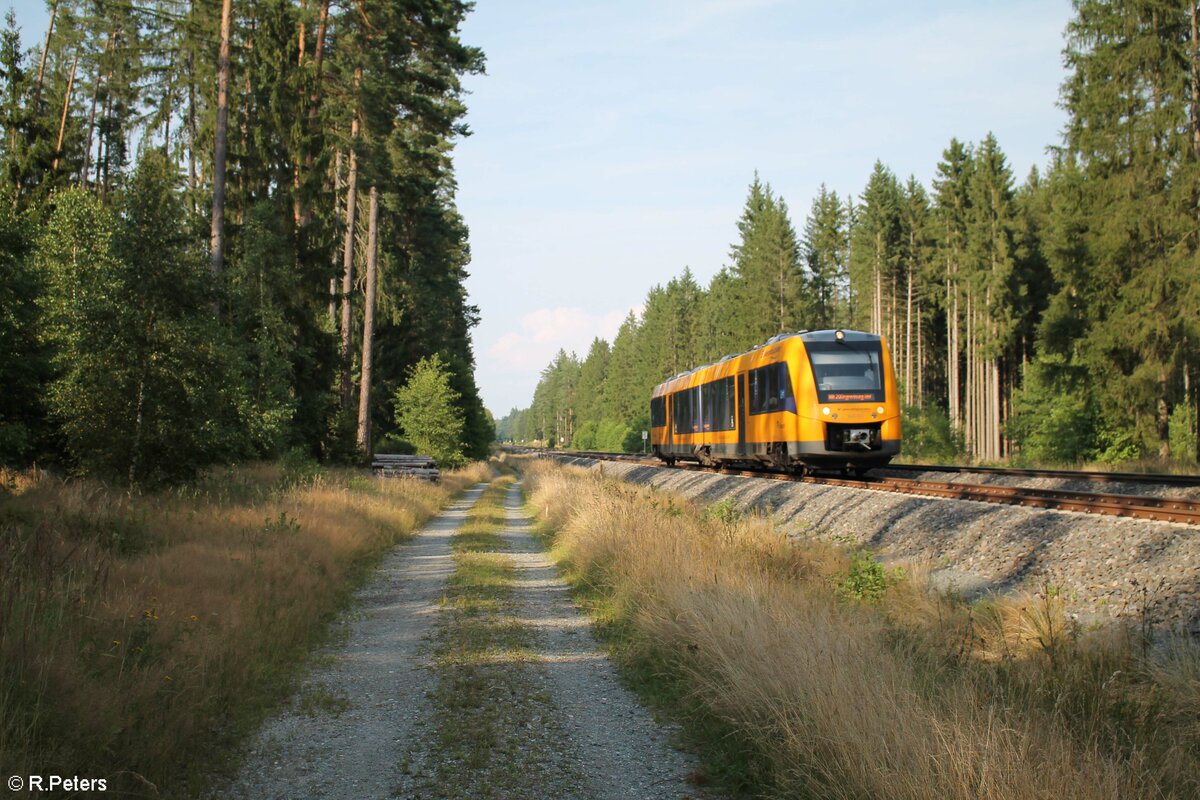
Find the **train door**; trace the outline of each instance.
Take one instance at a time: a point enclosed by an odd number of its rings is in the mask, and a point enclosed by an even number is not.
[[[664,394],[664,400],[666,415],[666,424],[664,436],[664,444],[667,448],[667,452],[670,452],[669,448],[673,445],[673,421],[674,413],[673,402],[674,394]]]
[[[742,373],[737,376],[737,399],[736,403],[737,407],[738,452],[742,455],[745,455],[746,433],[746,374]]]

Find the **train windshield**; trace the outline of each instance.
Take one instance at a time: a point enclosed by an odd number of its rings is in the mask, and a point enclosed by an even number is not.
[[[881,347],[878,342],[847,342],[843,343],[806,343],[816,385],[819,403],[848,402],[880,402],[884,400]]]

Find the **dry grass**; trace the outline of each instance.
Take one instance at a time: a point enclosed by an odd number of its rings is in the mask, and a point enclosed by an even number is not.
[[[287,695],[298,663],[326,635],[327,625],[367,565],[437,511],[457,490],[491,476],[484,465],[446,476],[437,487],[420,481],[372,479],[350,471],[329,471],[264,464],[218,471],[202,482],[168,493],[129,496],[88,481],[64,482],[40,473],[0,474],[0,656],[0,762],[13,774],[62,774],[109,778],[108,788],[138,794],[184,795],[199,792],[214,770],[226,768],[229,748]]]
[[[828,545],[789,542],[762,519],[739,519],[726,508],[698,509],[676,498],[540,462],[527,468],[532,505],[555,530],[555,551],[579,583],[601,593],[611,618],[629,622],[618,649],[644,672],[682,675],[688,696],[682,706],[720,721],[722,742],[735,740],[744,752],[743,788],[769,796],[837,798],[1137,798],[1197,796],[1200,755],[1197,725],[1200,697],[1200,650],[1181,641],[1160,652],[1124,635],[1084,637],[1067,622],[1052,591],[1015,605],[971,606],[926,592],[912,579],[892,583],[875,604],[855,599],[851,555]]]

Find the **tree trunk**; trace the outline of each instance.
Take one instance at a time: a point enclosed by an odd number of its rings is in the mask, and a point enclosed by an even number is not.
[[[144,365],[139,379],[136,404],[134,432],[128,475],[130,488],[135,484],[140,462],[140,454],[141,442],[144,424],[144,400],[146,375],[148,371],[148,365]]]
[[[358,448],[368,457],[372,455],[371,438],[371,404],[372,354],[377,278],[377,241],[378,195],[377,188],[372,185],[369,195],[369,209],[366,275],[366,292],[364,313],[361,374],[358,419]]]
[[[322,71],[328,22],[330,0],[322,0],[313,57],[315,77],[313,87],[308,106],[308,130],[310,134],[316,129],[319,109],[322,97],[321,88]],[[313,214],[311,206],[304,204],[302,200],[299,223],[302,228],[311,222]],[[314,168],[315,159],[311,146],[306,146],[303,170],[306,175]],[[299,185],[303,186],[303,179]]]
[[[329,293],[329,304],[328,311],[330,320],[331,330],[337,331],[337,307],[338,293],[336,273],[338,264],[338,255],[335,247],[333,259],[333,273],[330,278]],[[333,205],[335,210],[340,206],[339,198],[342,190],[341,180],[342,164],[342,153],[338,151],[335,156],[334,175],[334,186]],[[337,216],[336,211],[334,215],[335,221]]]
[[[778,332],[785,332],[785,259],[783,253],[780,253],[779,258],[779,325]]]
[[[93,139],[95,132],[95,119],[99,93],[101,85],[111,79],[111,71],[102,79],[101,72],[102,67],[98,62],[90,108],[87,141],[81,173],[81,185],[86,187],[92,150]],[[107,41],[103,53],[107,54],[113,46],[117,31],[113,31]]]
[[[39,63],[39,67],[35,87],[35,94],[32,108],[35,115],[40,109],[40,100],[43,88],[45,67],[56,19],[57,9],[59,4],[58,0],[53,1],[45,40]]]
[[[218,91],[213,182],[213,195],[211,233],[211,262],[210,269],[214,277],[220,276],[223,266],[225,244],[224,229],[224,218],[228,121],[228,111],[231,51],[231,0],[222,0],[222,11],[218,73]]]
[[[341,307],[341,391],[343,406],[348,408],[351,400],[351,329],[352,315],[351,298],[354,276],[354,247],[356,220],[356,209],[357,159],[353,148],[350,153],[346,200]]]
[[[164,93],[164,101],[166,109],[164,116],[164,129],[163,150],[164,154],[169,160],[171,156],[170,144],[171,120],[173,109],[173,93],[174,85],[171,79],[167,79],[167,88]],[[175,62],[173,57],[168,68],[172,76],[175,72]]]
[[[353,265],[356,217],[357,163],[356,153],[354,148],[359,126],[357,112],[352,121],[346,203],[343,262],[341,353],[341,396],[343,408],[350,408],[352,387],[351,376],[351,323],[352,319],[351,296],[353,285]],[[361,67],[355,71],[355,88],[361,84]]]
[[[912,325],[913,292],[912,277],[912,265],[910,264],[907,273],[907,284],[906,317],[905,321],[906,329],[905,349],[906,355],[905,360],[906,364],[905,373],[905,399],[908,404],[913,404],[913,370]]]
[[[888,313],[889,317],[888,327],[889,331],[889,341],[894,348],[899,342],[898,336],[899,334],[897,307],[897,279],[895,273],[893,272],[890,283],[890,292]],[[907,372],[907,364],[903,367]],[[907,380],[907,374],[903,377]]]
[[[197,213],[199,206],[198,202],[199,186],[198,171],[196,165],[196,150],[197,132],[195,92],[195,82],[194,59],[193,54],[189,51],[187,59],[188,89],[188,183],[191,195],[191,205],[193,213]]]
[[[53,160],[51,172],[56,172],[60,160],[65,129],[72,94],[75,75],[78,62],[78,53],[76,53],[71,67],[63,105],[55,151],[55,156]]]
[[[974,412],[974,380],[975,376],[974,365],[974,357],[972,300],[971,291],[967,290],[965,315],[966,325],[966,355],[965,408],[965,440],[968,452],[973,457],[977,456],[975,430],[976,416]]]
[[[110,153],[110,143],[111,131],[98,138],[98,147],[96,171],[97,194],[102,198],[106,197],[109,179],[108,160]],[[106,121],[111,118],[112,110],[112,95],[110,92],[105,99],[102,120]]]
[[[964,423],[962,389],[963,391],[962,362],[962,344],[960,337],[959,302],[960,298],[956,281],[952,286],[954,296],[953,300],[952,335],[951,339],[953,379],[952,387],[953,395],[953,402],[951,408],[952,425],[960,431]]]
[[[1001,412],[1001,393],[999,359],[992,359],[992,389],[993,393],[992,402],[992,444],[993,458],[999,460],[1003,455],[1001,445],[1001,429],[1003,416]]]
[[[917,308],[917,315],[916,319],[917,323],[917,371],[916,375],[917,397],[917,407],[923,409],[924,407],[924,387],[923,376],[926,368],[922,334],[922,318],[920,304],[918,299]]]

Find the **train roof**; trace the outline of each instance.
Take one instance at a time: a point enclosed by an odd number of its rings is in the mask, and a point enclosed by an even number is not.
[[[825,343],[838,341],[837,334],[842,333],[844,341],[854,343],[877,342],[881,340],[880,335],[859,331],[843,329],[828,329],[815,331],[802,331],[778,334],[772,337],[762,344],[757,345],[742,353],[729,354],[710,364],[704,364],[669,377],[660,382],[655,388],[655,391],[666,384],[696,372],[732,359],[747,355],[760,349],[787,339],[799,337],[803,342]]]
[[[797,334],[803,340],[807,342],[836,342],[838,330],[805,331]],[[841,330],[846,342],[877,342],[881,339],[880,335],[860,331],[848,330]]]

